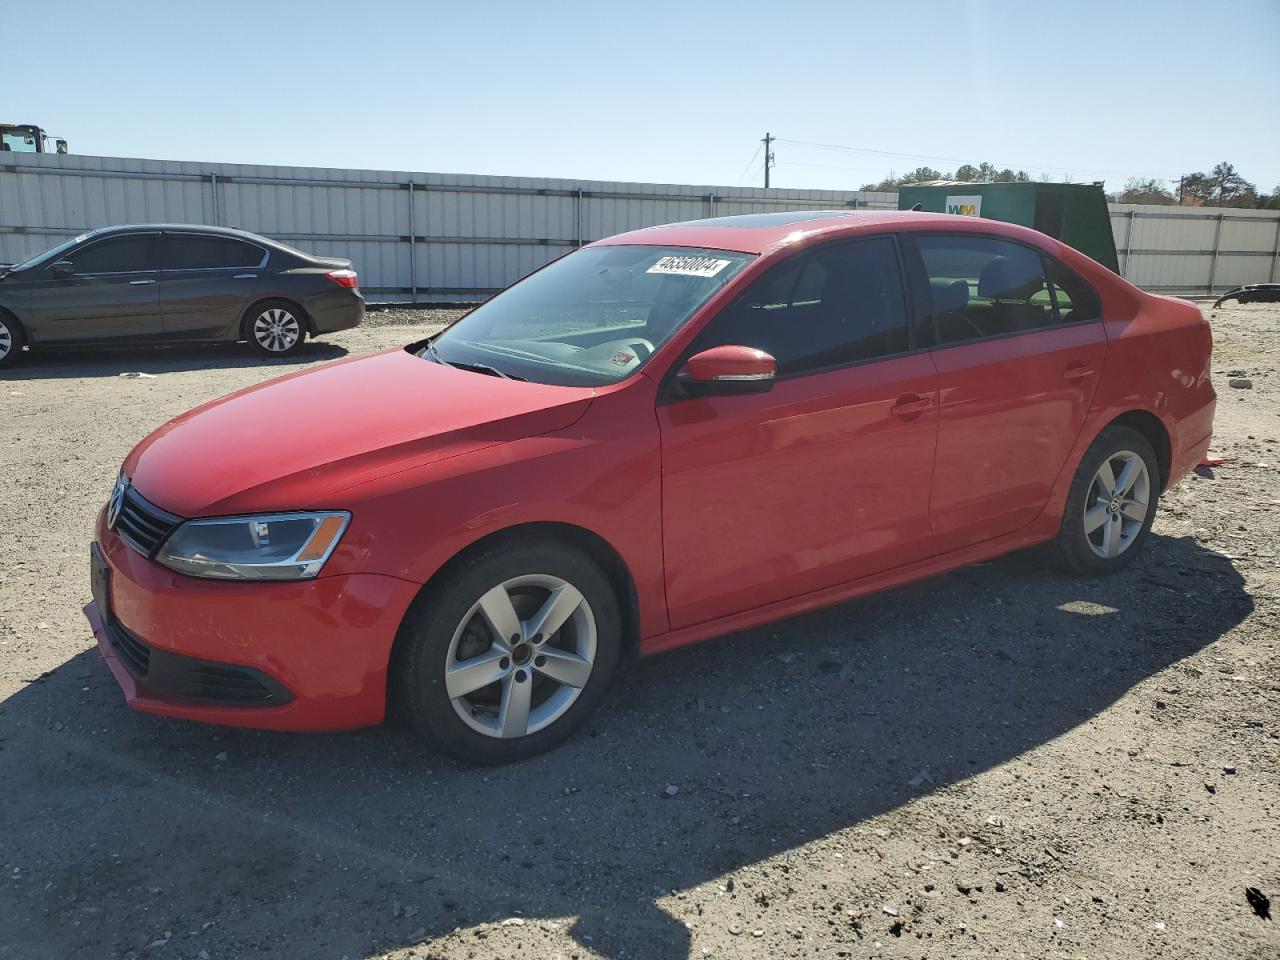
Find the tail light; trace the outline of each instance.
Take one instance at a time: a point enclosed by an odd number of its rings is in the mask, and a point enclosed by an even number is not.
[[[354,270],[346,269],[341,269],[328,272],[324,275],[338,286],[350,289],[358,289],[358,275]]]

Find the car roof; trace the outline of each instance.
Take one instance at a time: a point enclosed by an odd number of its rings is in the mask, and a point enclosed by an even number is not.
[[[90,236],[97,237],[136,232],[146,232],[165,231],[206,234],[216,236],[225,236],[243,240],[280,246],[279,242],[239,228],[224,227],[196,224],[168,223],[144,223],[142,224],[129,224],[100,228],[90,231]]]
[[[983,232],[1026,239],[1030,237],[1045,238],[1027,228],[988,219],[946,214],[889,210],[842,210],[794,211],[722,217],[682,222],[640,229],[613,236],[597,242],[601,245],[636,244],[708,248],[755,254],[760,254],[801,241],[875,232],[880,233],[902,230],[959,230],[965,232]]]

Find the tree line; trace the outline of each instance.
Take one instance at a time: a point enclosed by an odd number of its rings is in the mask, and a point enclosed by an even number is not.
[[[1241,175],[1231,163],[1223,162],[1215,165],[1209,173],[1196,172],[1183,175],[1176,185],[1157,178],[1130,178],[1120,191],[1106,194],[1112,202],[1156,204],[1180,204],[1190,206],[1219,206],[1262,209],[1280,209],[1280,185],[1266,195]],[[927,166],[922,166],[901,176],[889,175],[877,183],[864,184],[859,188],[864,191],[895,192],[902,186],[939,180],[978,183],[1003,182],[1028,182],[1033,179],[1025,170],[1001,169],[987,161],[977,165],[965,164],[953,171],[945,173]]]

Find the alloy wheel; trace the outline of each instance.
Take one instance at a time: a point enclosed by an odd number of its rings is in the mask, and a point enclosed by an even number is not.
[[[469,727],[487,736],[503,739],[519,738],[539,731],[560,720],[578,698],[592,675],[597,645],[596,617],[579,589],[557,576],[527,575],[508,580],[487,591],[467,612],[453,634],[445,666],[445,687],[455,711]]]
[[[1092,482],[1084,504],[1083,521],[1086,538],[1093,552],[1100,557],[1109,558],[1118,556],[1128,549],[1141,532],[1151,506],[1151,479],[1144,459],[1135,452],[1124,450],[1112,454],[1103,461]]]
[[[0,320],[0,361],[7,357],[14,347],[14,336],[8,325]]]
[[[254,322],[253,330],[256,341],[266,351],[278,353],[286,352],[296,344],[301,336],[301,326],[292,313],[285,309],[276,306],[263,311]]]

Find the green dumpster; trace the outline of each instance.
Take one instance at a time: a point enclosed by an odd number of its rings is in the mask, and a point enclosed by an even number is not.
[[[1014,223],[1033,228],[1074,248],[1118,273],[1118,262],[1106,198],[1101,185],[1029,182],[978,183],[950,181],[936,181],[931,183],[904,186],[899,189],[899,208],[906,210],[919,203],[923,211],[977,216]]]

